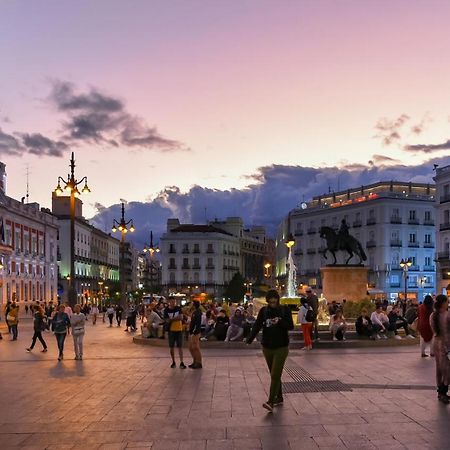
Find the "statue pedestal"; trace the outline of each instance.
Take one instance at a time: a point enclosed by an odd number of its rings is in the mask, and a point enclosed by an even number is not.
[[[334,300],[340,303],[344,299],[351,301],[357,302],[362,300],[368,298],[367,292],[368,274],[368,267],[362,266],[327,266],[321,268],[323,292],[323,295],[327,300],[329,302]]]

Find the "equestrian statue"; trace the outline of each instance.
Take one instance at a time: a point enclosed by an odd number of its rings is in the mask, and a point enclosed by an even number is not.
[[[368,259],[361,244],[357,239],[349,234],[349,228],[344,218],[337,233],[333,228],[325,226],[320,228],[320,237],[326,240],[327,245],[323,253],[324,258],[327,259],[327,252],[329,251],[332,255],[334,259],[333,265],[337,265],[336,254],[337,251],[346,251],[349,255],[345,263],[347,266],[353,256],[357,255],[360,260],[359,264],[361,265]]]

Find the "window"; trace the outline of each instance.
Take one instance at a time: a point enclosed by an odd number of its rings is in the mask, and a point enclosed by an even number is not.
[[[398,266],[399,264],[400,259],[399,254],[400,253],[393,253],[392,258],[392,265],[394,266]]]
[[[369,212],[369,218],[371,218],[371,219],[375,218],[375,213],[374,209],[370,209]]]
[[[432,265],[431,261],[431,257],[427,256],[424,258],[425,264],[425,266],[430,266]]]
[[[213,253],[214,249],[213,251],[213,244],[209,243],[207,247],[207,252],[209,253]]]
[[[431,242],[431,234],[425,234],[425,238],[424,242],[428,244],[432,243]]]
[[[207,262],[208,267],[212,267],[213,265],[213,258],[209,258],[208,257]]]
[[[425,221],[429,221],[433,220],[431,218],[431,211],[425,211],[425,218],[424,216]]]
[[[414,256],[410,257],[410,258],[412,262],[412,266],[416,266],[417,265],[416,260],[416,256]]]
[[[409,242],[411,243],[415,243],[416,241],[416,234],[414,233],[410,233],[409,236]]]
[[[200,253],[200,249],[199,244],[194,244],[194,253]]]
[[[400,280],[399,275],[391,275],[390,280],[391,285],[398,285],[400,284]]]
[[[392,212],[392,216],[395,217],[399,217],[400,213],[399,212],[399,208],[393,208]]]
[[[416,211],[414,210],[410,210],[409,213],[409,219],[411,220],[415,220],[416,218]]]
[[[174,244],[170,244],[169,251],[169,253],[175,253],[175,246]]]

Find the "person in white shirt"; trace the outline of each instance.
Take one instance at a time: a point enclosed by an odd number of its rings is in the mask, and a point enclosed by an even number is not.
[[[71,325],[74,344],[75,360],[81,360],[83,356],[83,342],[85,331],[85,325],[86,319],[85,315],[81,312],[81,308],[78,304],[74,306],[74,311],[70,318],[70,323]]]
[[[380,333],[383,333],[383,338],[387,339],[386,333],[388,328],[389,322],[388,318],[384,312],[381,304],[377,304],[376,309],[371,315],[370,319],[372,323],[372,327],[376,335],[377,339],[380,339]]]
[[[99,310],[97,306],[95,305],[93,305],[91,309],[91,313],[93,317],[92,321],[93,325],[96,325],[97,317],[99,313]]]
[[[114,315],[115,310],[113,306],[111,305],[107,308],[106,313],[109,319],[110,327],[112,327]]]
[[[160,316],[155,312],[156,303],[151,303],[148,308],[146,312],[146,319],[147,321],[146,325],[149,331],[149,338],[154,338],[158,337],[158,331],[163,322]]]
[[[313,311],[309,305],[306,298],[301,298],[301,306],[297,318],[297,323],[301,325],[303,335],[304,339],[304,344],[303,350],[312,350],[312,339],[311,335],[313,323],[313,321],[308,321],[307,316],[308,310]]]

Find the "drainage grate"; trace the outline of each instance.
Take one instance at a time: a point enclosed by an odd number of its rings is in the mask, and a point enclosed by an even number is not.
[[[406,385],[384,384],[355,384],[351,383],[353,384],[348,384],[349,387],[357,389],[389,389],[393,390],[397,389],[402,390],[436,390],[436,386],[426,385]]]
[[[315,380],[311,381],[304,381],[286,382],[282,383],[283,392],[287,394],[290,393],[298,393],[321,392],[335,392],[352,391],[351,387],[337,380],[326,381]]]
[[[305,370],[301,367],[296,365],[288,365],[290,366],[285,366],[284,371],[289,375],[290,375],[295,382],[310,382],[315,381],[315,378]]]

